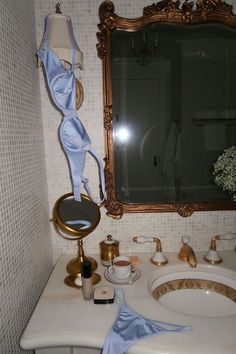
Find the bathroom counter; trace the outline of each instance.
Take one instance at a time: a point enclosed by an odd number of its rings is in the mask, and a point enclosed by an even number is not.
[[[66,265],[72,257],[71,255],[63,255],[58,260],[28,324],[22,336],[20,344],[23,349],[30,350],[39,348],[72,347],[102,348],[106,334],[112,325],[119,309],[115,303],[103,305],[83,300],[81,289],[70,288],[64,285],[64,279],[67,275],[66,270]],[[126,302],[139,313],[148,318],[160,321],[184,325],[193,327],[191,332],[171,333],[166,333],[159,336],[147,337],[132,346],[127,353],[132,354],[210,354],[236,354],[236,315],[220,318],[193,316],[185,315],[171,310],[159,304],[149,292],[147,284],[151,276],[162,268],[184,263],[177,259],[176,253],[166,253],[169,263],[161,268],[150,263],[151,253],[135,254],[140,258],[141,262],[138,266],[141,272],[140,278],[132,284],[118,285],[108,282],[104,277],[105,266],[101,265],[99,256],[91,255],[99,262],[96,272],[102,276],[102,281],[95,286],[104,286],[123,287],[125,294]],[[219,266],[236,271],[236,253],[232,251],[221,251],[224,262]],[[203,257],[205,253],[198,251],[197,256],[199,264],[204,263]],[[190,265],[184,264],[187,271]]]

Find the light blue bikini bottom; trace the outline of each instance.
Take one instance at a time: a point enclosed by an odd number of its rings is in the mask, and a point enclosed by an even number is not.
[[[168,332],[177,332],[190,331],[191,327],[187,326],[179,325],[163,322],[151,320],[144,317],[139,314],[124,302],[124,294],[122,289],[116,289],[116,301],[120,307],[118,315],[112,327],[108,333],[105,341],[103,349],[102,354],[123,354],[135,343],[145,337],[155,335],[159,335]]]

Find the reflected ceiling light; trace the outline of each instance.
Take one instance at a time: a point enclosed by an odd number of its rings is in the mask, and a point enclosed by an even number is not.
[[[122,127],[118,128],[115,134],[115,136],[119,142],[128,142],[130,139],[130,132],[128,128],[126,127]]]

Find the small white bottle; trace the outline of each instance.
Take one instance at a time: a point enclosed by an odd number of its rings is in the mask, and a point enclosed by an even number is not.
[[[81,272],[82,280],[82,291],[84,300],[92,300],[93,298],[93,290],[92,271],[92,266],[91,262],[87,259],[83,262],[82,267],[82,274]]]

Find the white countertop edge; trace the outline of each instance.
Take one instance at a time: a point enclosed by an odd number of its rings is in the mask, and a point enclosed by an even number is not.
[[[21,348],[25,350],[40,349],[45,348],[68,347],[80,347],[100,349],[103,347],[104,341],[102,338],[88,336],[88,333],[80,333],[80,338],[76,333],[72,333],[68,334],[63,333],[63,338],[61,333],[56,334],[52,335],[46,334],[42,337],[41,335],[39,336],[36,335],[26,339],[22,336],[20,343]],[[151,347],[148,347],[147,344],[148,339],[150,339],[156,335],[154,334],[153,336],[147,337],[137,342],[137,344],[132,345],[126,353],[129,354],[153,354],[154,352],[164,354],[172,354],[173,350],[169,351],[159,348],[155,345]],[[174,354],[188,354],[190,353],[175,350]],[[235,351],[229,354],[236,354]],[[196,354],[200,354],[197,351]]]
[[[45,334],[37,335],[29,337],[24,337],[24,334],[20,341],[20,345],[22,349],[27,350],[32,350],[32,348],[37,349],[41,348],[54,347],[84,347],[95,348],[99,349],[102,348],[104,341],[103,339],[93,335],[91,338],[91,334],[80,332],[79,335],[76,333],[71,333],[69,334],[63,333]]]

